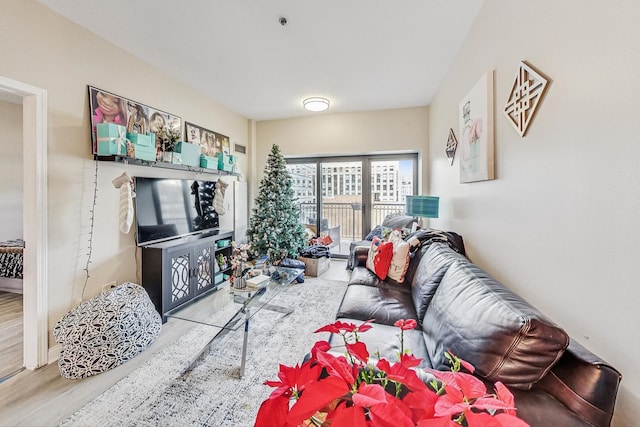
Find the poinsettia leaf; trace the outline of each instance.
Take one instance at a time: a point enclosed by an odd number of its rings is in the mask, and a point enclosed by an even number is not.
[[[375,319],[370,319],[357,326],[357,331],[360,332],[365,332],[371,329],[373,327],[370,323]]]
[[[510,391],[501,381],[497,381],[494,386],[497,398],[499,399],[509,406],[515,407],[515,402],[513,394]],[[511,409],[506,409],[505,412],[506,414],[515,415],[515,410]]]
[[[348,393],[349,387],[341,378],[330,376],[321,380],[307,384],[306,388],[300,397],[291,408],[287,417],[287,423],[291,425],[297,425],[321,409],[334,400]]]
[[[255,427],[284,427],[286,424],[286,418],[289,408],[289,398],[280,397],[282,398],[269,399],[265,400],[261,405],[257,414],[255,423]]]
[[[498,421],[501,427],[529,427],[529,424],[514,415],[503,413],[499,413],[494,416],[494,419]]]
[[[400,356],[400,363],[404,366],[408,368],[419,366],[422,360],[421,358],[417,358],[411,354],[404,354]]]
[[[470,374],[465,373],[461,372],[453,372],[455,381],[454,384],[456,384],[458,389],[461,390],[464,395],[468,400],[471,399],[481,397],[487,394],[486,386],[484,384],[480,379]]]
[[[445,417],[440,417],[436,418],[430,418],[417,421],[416,427],[459,427],[459,424],[456,423],[449,418]]]
[[[414,370],[408,368],[400,363],[396,363],[391,366],[386,359],[380,359],[377,364],[377,368],[386,373],[388,379],[401,383],[413,391],[422,390],[427,388],[426,384],[418,378]]]
[[[317,356],[318,358],[318,363],[326,369],[330,375],[341,378],[351,386],[355,381],[355,377],[353,374],[353,368],[343,356],[337,357],[325,352],[318,352]]]
[[[354,344],[346,343],[346,348],[349,353],[360,361],[366,363],[369,357],[369,354],[365,343],[359,341]]]
[[[349,332],[353,332],[356,328],[356,324],[339,321],[337,321],[331,324],[328,324],[316,330],[315,333],[323,332],[327,332],[339,334],[342,331]]]
[[[330,344],[325,340],[320,340],[315,343],[311,350],[311,357],[310,361],[312,362],[316,360],[317,360],[317,352],[319,351],[323,351],[325,352],[330,350],[331,348]]]
[[[426,388],[425,390],[409,393],[403,397],[402,401],[409,407],[412,412],[412,419],[415,421],[433,417],[435,413],[435,404],[438,399],[436,393]]]
[[[470,410],[465,411],[465,418],[469,427],[528,427],[529,425],[524,421],[515,416],[501,413],[494,416],[492,416],[488,413],[484,412],[474,412]]]
[[[352,400],[354,404],[363,407],[370,407],[382,403],[386,403],[388,394],[385,391],[383,387],[377,384],[368,384],[364,383],[360,385],[357,393],[352,396]]]
[[[439,396],[439,397],[434,407],[436,417],[449,416],[461,413],[470,406],[464,402],[464,396],[457,388],[445,386],[446,394]]]
[[[509,409],[513,410],[516,407],[511,406],[500,400],[492,397],[483,397],[475,400],[472,406],[477,409],[486,410],[490,409],[494,410],[503,409]]]
[[[359,406],[352,406],[348,407],[345,405],[340,405],[335,411],[331,420],[331,427],[366,427],[369,425],[366,419],[364,409]]]
[[[413,427],[416,425],[411,418],[412,412],[403,402],[388,394],[387,402],[370,407],[369,414],[373,426],[388,427]]]

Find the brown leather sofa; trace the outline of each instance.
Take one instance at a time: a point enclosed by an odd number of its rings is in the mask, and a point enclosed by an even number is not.
[[[570,338],[565,331],[524,300],[468,260],[456,246],[441,242],[426,242],[413,254],[404,284],[393,284],[380,280],[364,267],[368,248],[362,247],[355,248],[355,267],[336,318],[348,322],[358,323],[375,318],[374,328],[360,335],[372,354],[377,351],[382,357],[395,361],[399,350],[398,331],[392,324],[399,319],[417,319],[419,327],[405,332],[404,344],[415,356],[423,359],[422,367],[449,370],[443,353],[447,350],[476,366],[475,374],[489,385],[501,380],[514,393],[518,416],[533,426],[610,426],[621,375],[617,370]],[[331,337],[332,343],[338,345],[341,337]]]

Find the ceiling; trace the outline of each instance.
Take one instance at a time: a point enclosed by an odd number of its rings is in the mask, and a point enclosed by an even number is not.
[[[43,4],[72,21],[210,97],[215,101],[244,116],[258,121],[318,114],[304,111],[301,103],[305,97],[321,96],[331,99],[331,107],[326,113],[336,113],[422,106],[430,103],[479,11],[484,0],[218,0],[191,0],[179,2],[172,0],[38,0]],[[286,26],[279,23],[282,16],[287,19]]]

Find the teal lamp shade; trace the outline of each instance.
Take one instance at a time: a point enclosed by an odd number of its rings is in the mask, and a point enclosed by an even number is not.
[[[431,196],[406,196],[406,214],[415,217],[438,218],[439,208],[439,197]]]

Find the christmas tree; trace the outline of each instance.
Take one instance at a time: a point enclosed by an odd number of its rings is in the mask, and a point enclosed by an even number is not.
[[[286,168],[286,163],[278,146],[274,144],[268,157],[264,170],[264,176],[260,183],[258,196],[256,197],[247,233],[248,243],[252,246],[250,250],[253,256],[268,255],[272,262],[278,261],[286,257],[295,258],[306,243],[304,228],[300,222],[300,210],[295,201],[291,178]]]

